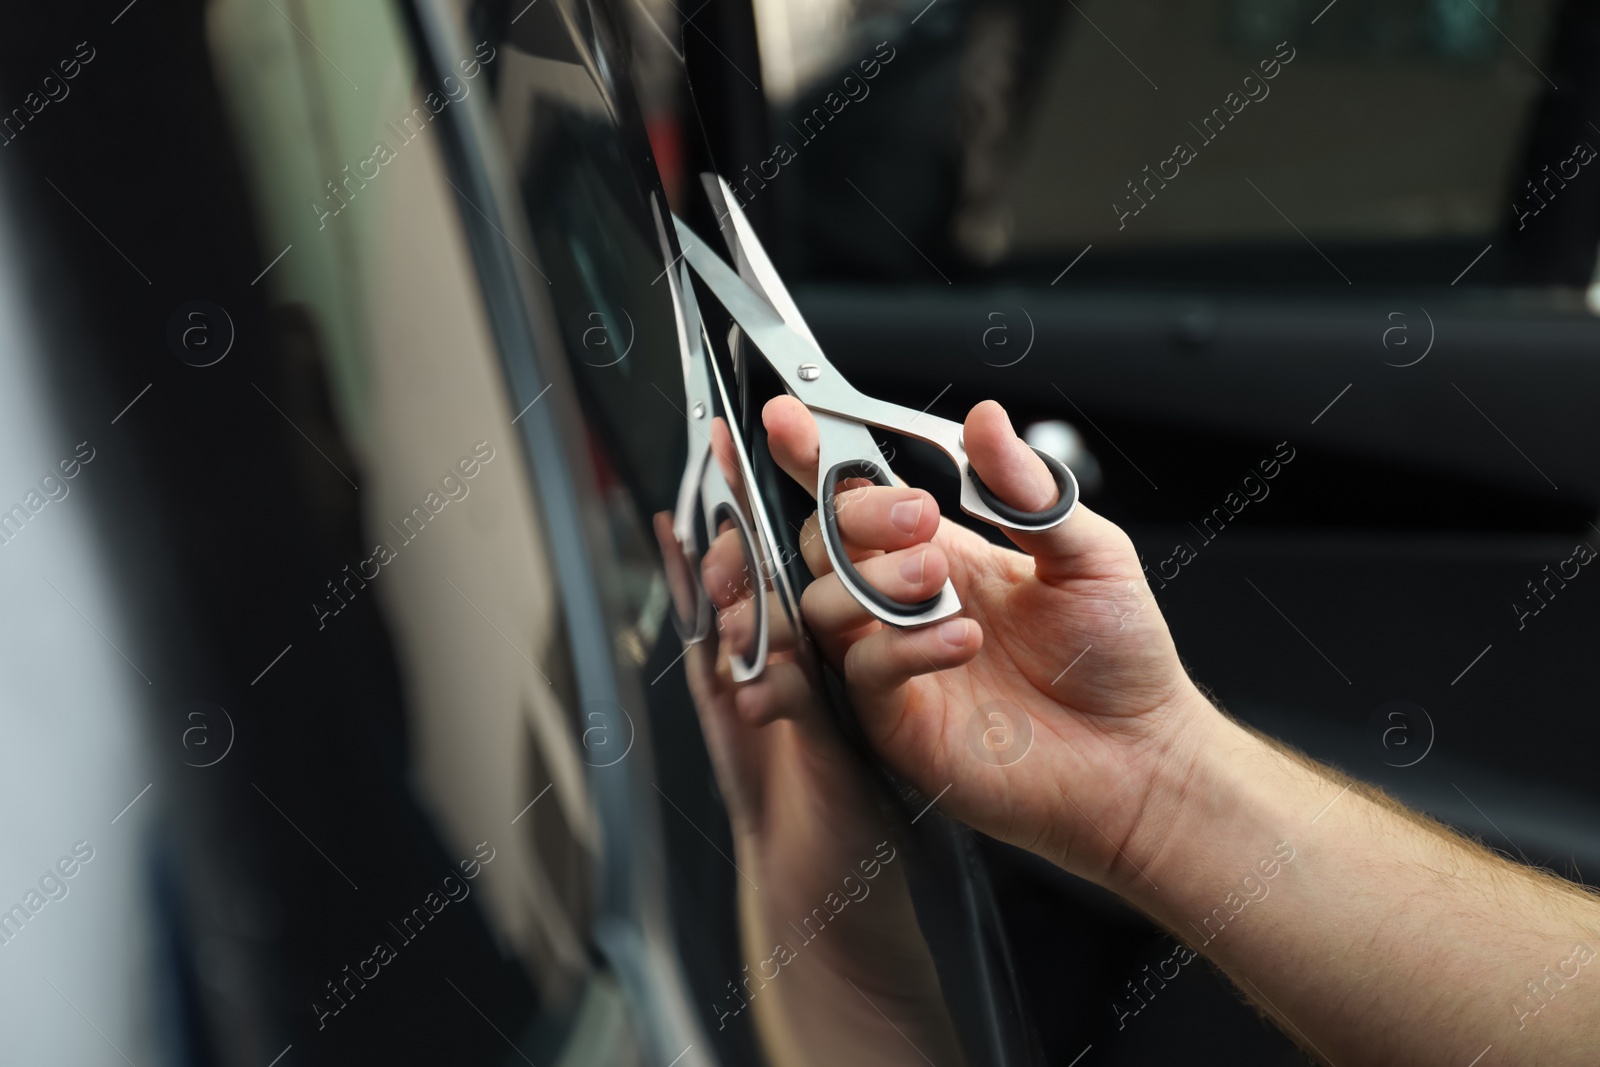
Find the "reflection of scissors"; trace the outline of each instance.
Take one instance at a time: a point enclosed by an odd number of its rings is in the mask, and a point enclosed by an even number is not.
[[[948,579],[941,592],[925,601],[907,604],[886,596],[863,580],[843,550],[838,529],[834,490],[843,479],[863,478],[884,486],[896,484],[887,462],[867,427],[873,426],[920,439],[944,451],[961,474],[961,508],[970,515],[1009,530],[1036,531],[1052,528],[1070,515],[1078,499],[1077,479],[1058,459],[1035,449],[1054,476],[1059,502],[1042,512],[1025,512],[1005,504],[978,478],[965,453],[960,424],[868,396],[853,388],[827,360],[739,208],[731,190],[719,177],[711,197],[739,270],[737,274],[682,222],[674,217],[684,257],[782,379],[788,391],[806,405],[816,420],[819,439],[819,480],[816,491],[825,545],[836,573],[858,602],[879,619],[900,627],[931,623],[960,611],[960,600]]]
[[[696,513],[697,501],[703,514],[708,538],[716,538],[721,522],[730,520],[738,534],[753,584],[754,646],[746,657],[730,649],[730,667],[734,681],[743,683],[760,675],[767,658],[768,631],[765,594],[761,585],[766,568],[740,504],[712,455],[712,422],[715,414],[714,399],[720,397],[724,412],[729,409],[719,372],[713,394],[710,365],[702,325],[689,281],[687,266],[675,262],[659,204],[653,196],[652,207],[668,279],[683,366],[686,413],[689,424],[688,456],[673,517],[673,533],[690,568],[687,586],[695,604],[687,620],[674,604],[673,621],[681,639],[694,644],[709,635],[712,615],[711,602],[696,571],[699,561]],[[733,458],[741,473],[747,468],[741,453]],[[740,449],[735,435],[733,448]]]

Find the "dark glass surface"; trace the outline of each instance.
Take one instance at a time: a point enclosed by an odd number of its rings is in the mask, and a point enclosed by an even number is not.
[[[751,487],[773,474],[762,448],[734,436],[747,415],[718,324],[710,353],[685,352],[676,323],[695,290],[674,295],[652,205],[665,203],[631,85],[626,34],[605,7],[553,0],[532,6],[211,0],[92,13],[29,9],[0,44],[0,90],[25,110],[0,145],[0,487],[0,586],[6,593],[3,793],[15,827],[1,850],[0,976],[11,1014],[0,1057],[8,1062],[184,1064],[421,1063],[1008,1062],[1027,1033],[994,977],[999,948],[965,838],[871,766],[794,618],[799,512],[767,511]],[[686,648],[671,618],[714,604],[708,629]],[[755,661],[759,678],[734,683],[729,650]],[[674,534],[687,483],[692,534]]]
[[[669,226],[657,233],[653,218],[667,201],[652,170],[641,183],[636,161],[650,151],[631,88],[622,76],[584,79],[583,72],[620,72],[621,31],[600,8],[530,10],[511,26],[497,86],[500,123],[530,228],[553,257],[546,268],[555,305],[566,308],[576,387],[589,429],[589,478],[613,491],[610,535],[618,544],[639,545],[646,530],[661,555],[639,567],[669,592],[685,624],[694,617],[687,579],[699,572],[717,615],[704,640],[685,649],[662,619],[659,596],[641,686],[655,756],[646,785],[659,795],[665,890],[693,1013],[709,1048],[728,1062],[922,1062],[923,1048],[954,1060],[967,1048],[1007,1058],[1027,1043],[1013,1004],[997,1011],[985,954],[999,951],[972,895],[974,869],[936,816],[917,829],[909,824],[926,800],[899,797],[851,737],[849,714],[831,699],[796,616],[794,593],[804,512],[753,486],[771,483],[772,466],[760,438],[743,434],[764,396],[734,371],[749,364],[728,351],[727,319],[687,275]],[[598,324],[640,324],[638,339],[625,358],[599,344]],[[728,660],[753,654],[762,624],[768,640],[759,678],[736,683]],[[742,547],[732,523],[704,517],[707,496],[729,500],[755,543]],[[601,246],[637,253],[614,278],[600,280],[590,264]],[[672,283],[689,333],[676,339]],[[687,503],[693,533],[672,528]],[[689,209],[705,234],[709,211]]]

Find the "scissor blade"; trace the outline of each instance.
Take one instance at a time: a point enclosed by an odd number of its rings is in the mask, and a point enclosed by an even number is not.
[[[814,340],[790,326],[772,305],[741,278],[689,228],[674,216],[674,221],[685,259],[756,347],[775,368],[793,391],[791,372],[802,363],[827,364]]]
[[[700,178],[708,200],[718,223],[719,230],[727,245],[729,255],[739,275],[755,288],[759,288],[749,267],[747,258],[741,254],[741,247],[735,227],[730,221],[729,188],[715,171],[701,172]]]
[[[677,260],[674,256],[658,199],[652,195],[651,206],[663,260],[666,265],[663,273],[666,277],[678,332],[680,356],[683,364],[686,386],[692,393],[696,384],[695,369],[704,356],[702,341],[703,332],[697,304],[690,292],[686,292],[688,279],[679,277]]]
[[[701,176],[721,228],[728,243],[734,263],[740,277],[775,309],[783,320],[815,346],[815,339],[739,205],[736,194],[720,175],[708,173]]]

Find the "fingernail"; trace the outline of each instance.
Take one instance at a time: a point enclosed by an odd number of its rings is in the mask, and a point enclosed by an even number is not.
[[[902,560],[899,566],[900,577],[909,583],[917,585],[922,582],[925,572],[925,561],[928,550],[924,549],[913,556]]]
[[[923,510],[924,498],[920,496],[914,499],[901,501],[892,506],[889,515],[892,524],[902,532],[909,534],[915,532]]]
[[[967,623],[965,619],[956,619],[942,624],[939,628],[939,636],[945,643],[954,647],[961,647],[966,643]]]

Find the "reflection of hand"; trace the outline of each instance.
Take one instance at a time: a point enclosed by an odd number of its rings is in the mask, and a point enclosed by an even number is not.
[[[905,1035],[923,1048],[957,1047],[928,950],[915,921],[903,867],[886,820],[858,758],[846,748],[830,723],[814,671],[769,586],[748,566],[737,534],[726,524],[710,544],[701,567],[704,586],[719,614],[714,638],[691,648],[684,658],[687,679],[733,831],[738,877],[742,960],[748,969],[732,975],[712,1009],[717,1029],[733,1024],[747,1002],[769,1061],[779,1065],[852,1062],[923,1062]],[[756,595],[769,597],[770,645],[763,673],[751,683],[734,685],[728,663],[730,649],[748,649]],[[725,424],[718,418],[712,428],[713,448],[731,483],[737,486]],[[678,551],[667,512],[653,523],[663,552],[671,560]]]
[[[933,497],[915,488],[874,486],[845,490],[837,506],[841,532],[863,578],[889,596],[914,602],[935,595],[949,576],[962,599],[965,617],[913,630],[896,630],[872,619],[834,575],[811,518],[802,548],[815,580],[802,597],[803,612],[825,656],[842,670],[869,740],[891,766],[933,797],[947,788],[940,805],[977,828],[1116,889],[1138,876],[1128,856],[1150,855],[1161,846],[1161,829],[1178,803],[1182,775],[1203,724],[1217,715],[1189,681],[1146,584],[1133,545],[1117,527],[1081,506],[1064,524],[1040,533],[1010,533],[1022,553],[998,547],[954,523],[941,523]],[[1057,498],[1046,466],[1016,436],[1002,407],[987,401],[972,410],[964,425],[965,448],[984,482],[1014,507],[1041,511]],[[773,458],[809,490],[817,483],[818,439],[815,423],[802,403],[784,395],[763,411]],[[1004,700],[1031,721],[1032,750],[1004,767],[982,758],[969,739],[988,725],[980,708]]]

